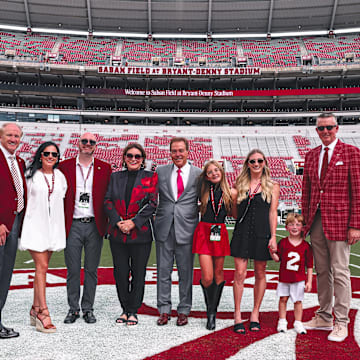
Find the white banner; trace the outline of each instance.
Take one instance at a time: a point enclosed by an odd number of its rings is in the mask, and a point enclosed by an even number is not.
[[[219,76],[236,76],[261,75],[261,69],[258,67],[225,68],[206,68],[166,67],[162,68],[144,67],[133,67],[111,66],[98,66],[98,73],[104,74],[135,75],[148,75],[171,76],[171,75],[178,76],[212,76],[210,75]]]

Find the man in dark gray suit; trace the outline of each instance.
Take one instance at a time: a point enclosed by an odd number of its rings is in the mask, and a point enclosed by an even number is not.
[[[155,223],[156,250],[157,260],[157,305],[160,315],[157,325],[166,325],[170,319],[171,307],[171,276],[175,258],[179,277],[179,295],[180,301],[177,308],[177,325],[182,326],[188,323],[188,317],[192,304],[193,256],[192,249],[193,234],[199,219],[197,203],[198,199],[197,186],[200,169],[188,163],[189,147],[187,139],[180,137],[173,137],[170,143],[170,151],[173,164],[161,166],[157,169],[159,190],[159,203],[156,214]]]

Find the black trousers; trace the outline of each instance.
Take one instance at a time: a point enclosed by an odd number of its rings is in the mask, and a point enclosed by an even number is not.
[[[118,297],[121,305],[124,312],[129,313],[136,313],[142,304],[144,293],[146,269],[147,264],[151,250],[151,242],[143,244],[128,244],[110,239],[110,246],[113,259],[114,271],[114,275]]]
[[[8,292],[10,285],[16,256],[20,226],[24,212],[23,210],[21,213],[16,215],[12,228],[6,239],[5,245],[0,246],[0,325],[1,323],[1,312],[5,304],[7,298]],[[25,234],[22,235],[25,236]]]

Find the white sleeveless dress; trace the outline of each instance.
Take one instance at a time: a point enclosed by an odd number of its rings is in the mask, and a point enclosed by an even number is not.
[[[67,182],[65,177],[60,170],[54,168],[54,189],[50,197],[50,203],[48,200],[48,186],[44,178],[44,174],[40,170],[36,171],[34,175],[31,179],[27,179],[27,205],[22,230],[21,238],[18,246],[19,250],[31,250],[40,252],[47,251],[59,251],[65,248],[66,244],[65,219],[64,212],[64,199],[67,188]],[[46,174],[50,186],[52,186],[52,175]]]

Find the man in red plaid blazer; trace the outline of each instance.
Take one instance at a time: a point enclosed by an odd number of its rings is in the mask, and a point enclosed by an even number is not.
[[[360,240],[360,150],[354,146],[343,143],[336,136],[338,129],[337,121],[333,113],[323,113],[317,119],[317,132],[322,144],[308,152],[305,159],[302,194],[302,212],[304,216],[306,225],[306,233],[310,231],[310,235],[315,261],[315,265],[317,276],[317,288],[320,307],[313,318],[304,325],[306,329],[332,330],[327,339],[333,341],[343,341],[348,335],[347,327],[351,296],[350,272],[349,268],[350,246]],[[334,310],[335,320],[334,327],[333,322],[332,310]],[[334,309],[332,309],[333,299],[333,294],[335,298]]]

